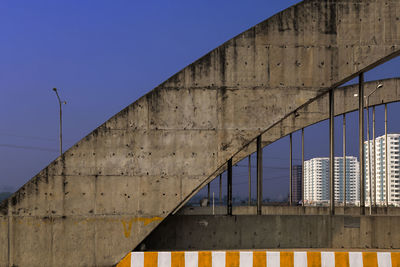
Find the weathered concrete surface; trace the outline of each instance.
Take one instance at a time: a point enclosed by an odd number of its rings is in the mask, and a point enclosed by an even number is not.
[[[400,216],[360,216],[338,215],[334,216],[324,215],[243,215],[229,216],[195,215],[172,215],[155,229],[143,242],[137,249],[145,247],[147,251],[194,250],[248,249],[289,248],[343,248],[350,249],[354,248],[363,249],[369,248],[390,249],[400,249]]]
[[[399,0],[369,0],[361,2],[357,0],[329,1],[310,0],[291,7],[235,37],[187,67],[113,117],[75,145],[38,174],[3,204],[0,210],[2,233],[1,240],[7,241],[7,260],[1,263],[6,266],[52,266],[61,261],[63,266],[108,266],[116,263],[151,232],[160,222],[195,191],[233,156],[252,140],[300,107],[332,87],[400,53]]]
[[[311,125],[320,122],[329,118],[329,95],[325,93],[315,100],[304,105],[266,130],[262,135],[262,148],[294,132]],[[383,84],[383,87],[370,96],[370,107],[382,104],[400,101],[400,78],[389,79],[367,82],[364,85],[364,91],[365,95],[369,95],[369,93],[376,89],[378,84]],[[335,116],[358,110],[358,98],[353,96],[358,93],[358,84],[336,88],[334,93],[335,103],[334,112],[335,110]],[[235,164],[256,151],[256,141],[254,139],[233,156],[233,164]],[[226,170],[228,164],[224,164],[207,180],[202,184],[206,184]],[[189,199],[197,193],[203,187],[200,187],[186,198]],[[183,203],[175,209],[175,212],[182,208]]]

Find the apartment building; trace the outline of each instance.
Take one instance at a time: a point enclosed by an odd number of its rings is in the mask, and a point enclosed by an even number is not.
[[[365,172],[366,176],[365,183],[366,206],[370,206],[370,190],[372,195],[372,203],[381,206],[386,205],[386,180],[388,181],[388,205],[400,206],[400,148],[399,144],[400,138],[400,134],[388,134],[388,149],[387,154],[388,160],[387,164],[388,170],[388,179],[386,179],[386,152],[385,153],[386,144],[384,135],[375,138],[375,147],[373,140],[370,140],[370,146],[368,146],[368,141],[364,142],[365,154]],[[371,160],[371,172],[369,164]],[[369,148],[371,149],[371,153],[369,155]],[[371,191],[370,188],[370,178],[371,180]]]
[[[314,158],[304,162],[304,193],[305,203],[309,205],[318,205],[320,204],[329,203],[330,195],[330,188],[329,161],[329,157]],[[355,205],[359,203],[359,163],[356,157],[350,156],[346,156],[346,172],[344,172],[344,162],[343,157],[335,157],[335,174],[334,178],[335,186],[335,203],[343,203],[344,199],[345,176],[346,174],[346,203]]]

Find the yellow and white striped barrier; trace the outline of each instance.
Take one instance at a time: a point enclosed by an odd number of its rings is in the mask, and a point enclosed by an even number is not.
[[[294,251],[203,251],[199,252],[133,252],[127,255],[116,267],[282,267],[344,267],[400,267],[400,252],[338,252]]]

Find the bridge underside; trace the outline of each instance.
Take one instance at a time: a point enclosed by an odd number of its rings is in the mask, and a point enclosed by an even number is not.
[[[400,54],[400,0],[360,0],[332,1],[306,0],[279,13],[228,41],[181,71],[107,121],[63,154],[17,191],[12,197],[0,204],[0,262],[7,266],[109,266],[115,264],[149,235],[164,218],[176,211],[197,191],[224,169],[229,159],[239,159],[254,150],[248,145],[262,133],[266,145],[300,127],[322,120],[324,116],[319,110],[326,110],[323,94],[378,64]],[[314,111],[307,110],[296,116],[303,106],[318,98],[322,98]],[[353,103],[355,99],[344,92],[343,99],[335,102],[340,106]],[[398,81],[396,91],[390,91],[387,95],[398,94]]]

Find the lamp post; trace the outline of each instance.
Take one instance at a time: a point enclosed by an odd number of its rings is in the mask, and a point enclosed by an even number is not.
[[[58,93],[57,88],[53,88],[53,90],[56,94],[59,104],[59,119],[60,117],[59,123],[60,133],[59,131],[60,151],[60,157],[62,154],[62,104],[66,104],[66,101],[61,101],[61,100]]]
[[[372,183],[371,158],[370,153],[371,155],[370,146],[370,136],[369,117],[369,97],[377,91],[377,89],[381,88],[384,86],[381,83],[377,85],[377,86],[369,95],[365,97],[366,102],[367,118],[367,130],[368,150],[368,163],[369,183],[369,191],[370,203],[370,207],[369,212],[370,210],[370,216],[372,213]],[[375,169],[374,172],[374,182],[376,183],[375,173]],[[375,152],[375,146],[374,148],[374,154]]]

